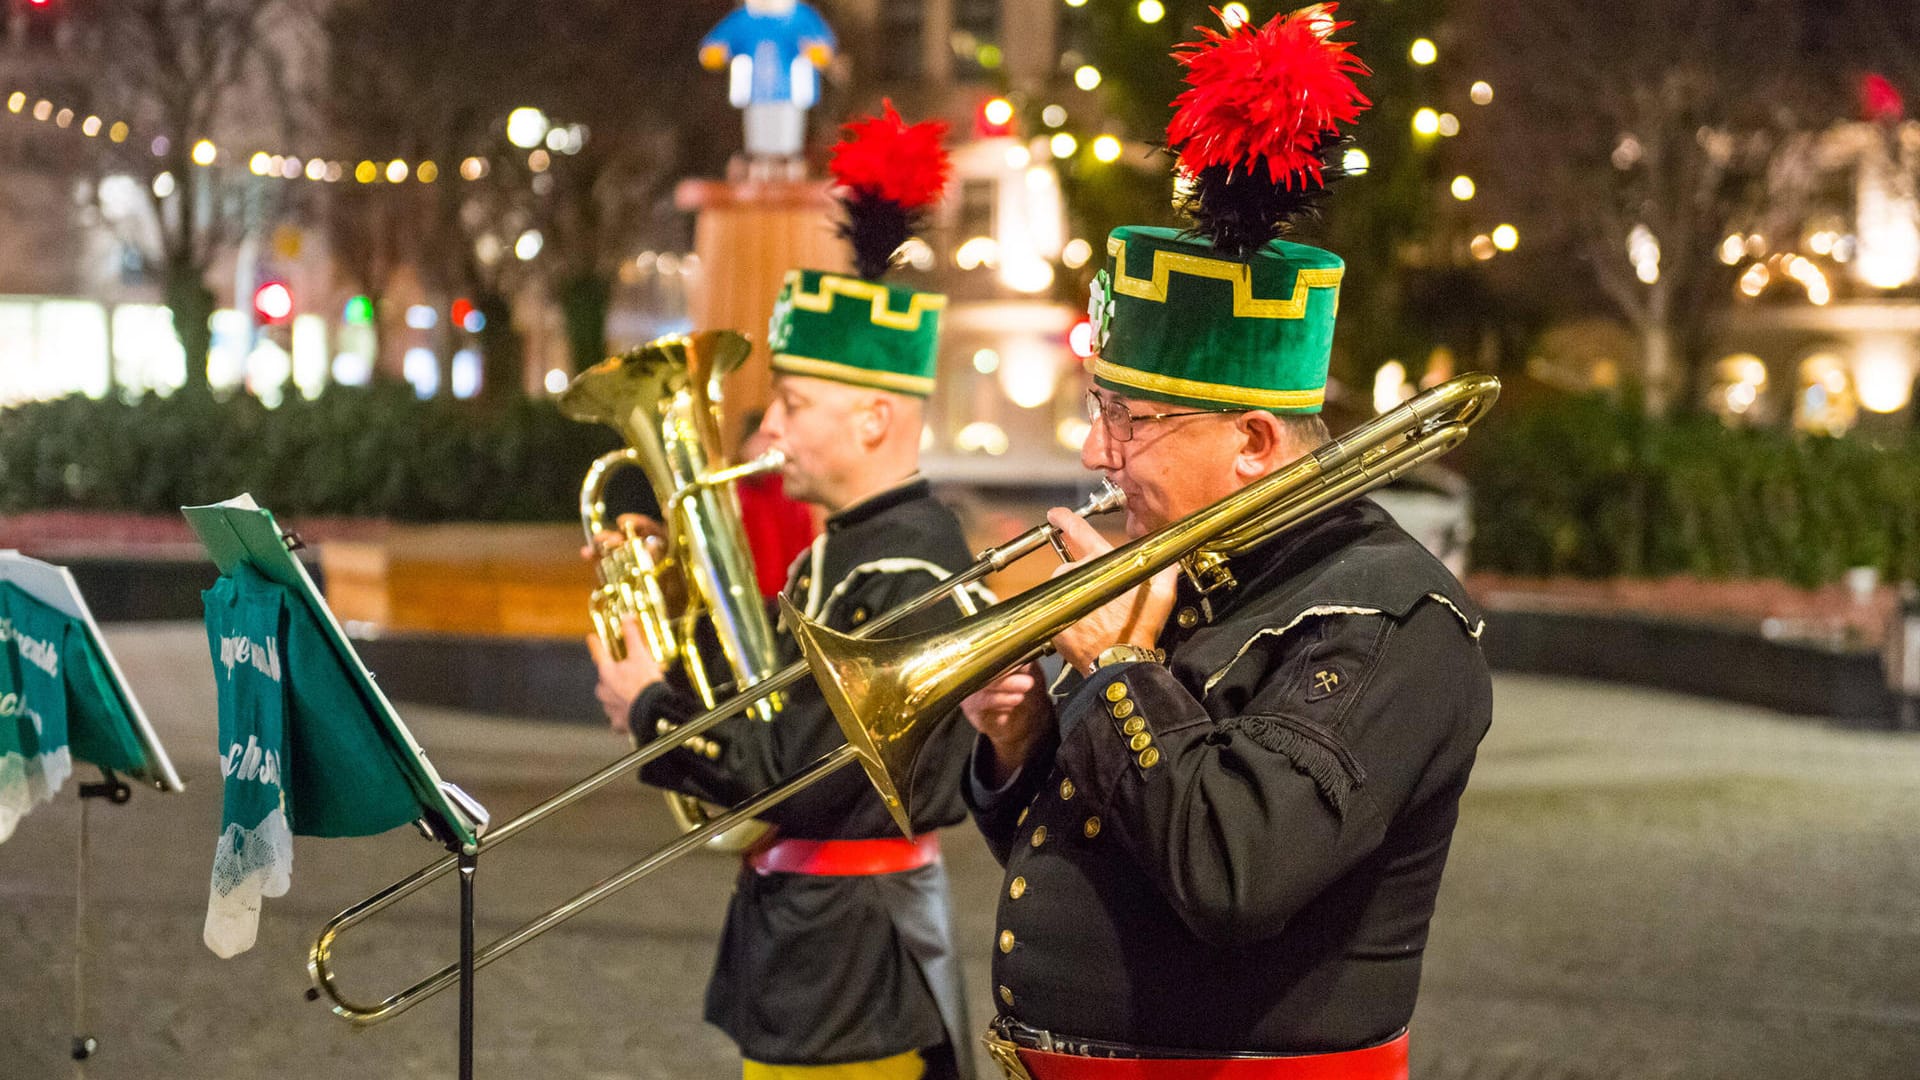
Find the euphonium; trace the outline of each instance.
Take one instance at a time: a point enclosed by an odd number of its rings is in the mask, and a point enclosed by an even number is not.
[[[609,424],[629,445],[599,458],[585,475],[580,496],[581,521],[589,545],[596,554],[598,586],[588,602],[595,632],[614,659],[624,657],[623,619],[634,618],[656,659],[666,668],[679,663],[704,706],[711,709],[724,693],[737,693],[767,679],[778,667],[774,633],[758,590],[734,482],[778,469],[783,461],[776,452],[739,466],[726,467],[719,426],[720,379],[746,359],[751,347],[745,337],[733,331],[704,331],[661,338],[582,372],[559,398],[560,409],[572,419]],[[656,541],[625,528],[623,543],[606,544],[605,484],[624,466],[640,468],[659,502],[665,535]],[[703,619],[711,625],[731,675],[716,681],[703,662],[694,631]],[[693,830],[708,819],[701,802],[670,792],[667,801],[682,829]],[[750,824],[715,845],[735,849],[756,838],[762,828]],[[720,755],[719,744],[695,735],[685,745],[711,758]],[[777,695],[757,702],[751,714],[769,721],[780,706]]]

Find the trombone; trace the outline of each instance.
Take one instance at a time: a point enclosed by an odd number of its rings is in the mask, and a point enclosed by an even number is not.
[[[782,596],[783,613],[847,739],[844,751],[856,755],[900,828],[910,836],[908,789],[920,753],[961,699],[1009,667],[1037,654],[1054,635],[1176,562],[1204,588],[1232,580],[1225,560],[1389,481],[1456,446],[1497,398],[1500,382],[1491,375],[1468,374],[1443,383],[1232,494],[992,608],[941,628],[903,637],[860,640],[805,620]]]
[[[340,987],[333,963],[333,948],[343,934],[486,851],[492,850],[602,787],[794,685],[809,674],[807,665],[796,662],[622,757],[511,820],[490,830],[467,850],[441,858],[337,914],[324,925],[309,952],[310,1001],[326,995],[334,1013],[356,1026],[370,1026],[392,1018],[459,981],[462,965],[453,963],[374,1004],[350,1001]],[[471,970],[475,971],[672,861],[826,777],[858,757],[853,746],[842,746],[790,779],[709,820],[501,938],[471,953]],[[1003,544],[983,551],[972,565],[866,625],[853,638],[874,634],[949,598],[968,616],[977,609],[966,589],[1050,543],[1065,559],[1065,551],[1053,526],[1043,523]],[[1084,518],[1117,510],[1125,500],[1120,490],[1104,480],[1101,488],[1074,512]]]

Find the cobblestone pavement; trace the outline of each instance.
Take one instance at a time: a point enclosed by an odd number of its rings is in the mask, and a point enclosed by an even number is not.
[[[1884,1078],[1920,1075],[1920,738],[1843,731],[1749,709],[1612,687],[1513,677],[1497,681],[1497,716],[1464,810],[1431,947],[1415,1036],[1415,1078]],[[305,947],[331,913],[438,854],[415,835],[297,842],[291,895],[269,901],[255,950],[224,962],[199,944],[220,793],[213,755],[211,676],[198,626],[111,627],[110,638],[192,788],[181,797],[139,793],[129,806],[94,809],[92,1030],[103,1046],[85,1073],[100,1080],[451,1077],[455,1003],[448,993],[383,1026],[357,1032],[306,1000]],[[699,1000],[732,870],[726,859],[704,855],[675,865],[487,969],[479,979],[478,1076],[636,1080],[738,1076],[729,1042],[699,1021]],[[67,1077],[76,798],[35,810],[0,850],[0,1080]],[[621,865],[670,833],[658,798],[623,782],[489,858],[480,873],[482,939],[499,934]],[[402,706],[438,766],[505,819],[611,758],[620,746],[599,728],[528,723]],[[361,996],[378,996],[453,958],[455,894],[450,881],[341,947],[344,979]],[[976,836],[958,828],[945,837],[977,1022],[989,1014],[987,960],[999,875]]]

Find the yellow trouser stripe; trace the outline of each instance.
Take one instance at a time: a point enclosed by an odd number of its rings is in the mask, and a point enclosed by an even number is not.
[[[768,1064],[747,1060],[743,1060],[743,1080],[920,1080],[926,1068],[918,1050],[909,1052],[878,1060],[817,1066]]]

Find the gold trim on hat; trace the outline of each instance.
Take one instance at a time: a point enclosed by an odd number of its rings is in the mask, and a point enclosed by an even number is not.
[[[1096,356],[1091,373],[1097,378],[1148,392],[1195,399],[1215,401],[1257,409],[1300,409],[1324,405],[1325,388],[1309,390],[1263,390],[1175,377],[1124,366]]]
[[[1244,263],[1155,249],[1151,279],[1128,276],[1126,268],[1126,241],[1110,235],[1107,245],[1107,254],[1114,259],[1114,291],[1123,295],[1153,302],[1166,302],[1170,275],[1174,273],[1229,282],[1233,289],[1233,317],[1240,318],[1295,320],[1305,318],[1311,289],[1333,288],[1334,315],[1338,308],[1338,289],[1345,268],[1297,269],[1292,297],[1285,300],[1257,298],[1253,296],[1250,265]]]
[[[817,313],[831,313],[835,294],[854,300],[869,302],[871,306],[870,323],[884,328],[912,332],[920,330],[924,313],[941,311],[946,306],[947,297],[941,294],[917,292],[911,294],[907,311],[897,313],[888,306],[889,290],[887,286],[859,279],[827,274],[821,275],[818,292],[810,293],[805,290],[801,271],[790,271],[786,278],[792,284],[790,302],[794,308]]]
[[[935,388],[935,380],[931,377],[916,376],[776,352],[772,359],[773,370],[928,397]]]

